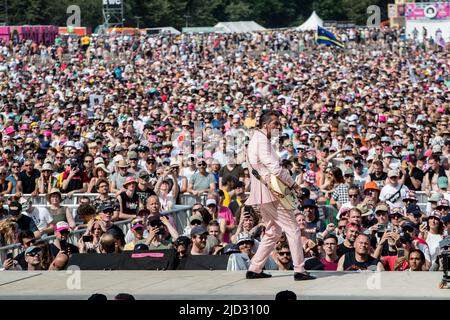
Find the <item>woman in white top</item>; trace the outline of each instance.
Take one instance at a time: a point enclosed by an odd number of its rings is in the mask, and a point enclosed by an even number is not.
[[[441,220],[441,216],[438,211],[434,210],[428,218],[427,222],[427,226],[423,225],[420,226],[420,232],[419,237],[423,239],[427,242],[431,256],[431,262],[434,262],[439,254],[439,242],[443,240],[444,225]]]

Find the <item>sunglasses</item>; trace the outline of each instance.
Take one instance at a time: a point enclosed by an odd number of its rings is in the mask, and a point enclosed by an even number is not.
[[[206,167],[206,163],[202,162],[202,163],[197,164],[198,167]]]
[[[281,256],[291,256],[291,253],[289,252],[279,252],[277,253]]]
[[[355,198],[359,197],[358,196],[357,194],[349,194],[348,197]]]
[[[30,246],[31,244],[35,244],[36,240],[35,239],[31,239],[33,240],[30,240],[24,243],[25,245]]]
[[[376,212],[376,215],[379,216],[384,215],[382,216],[389,214],[385,211],[380,211]]]
[[[147,160],[147,164],[154,164],[157,162],[154,160]]]
[[[12,168],[21,168],[18,166],[12,166]]]
[[[42,250],[36,250],[34,251],[33,251],[27,254],[28,256],[33,257],[39,255],[40,255],[41,251]]]

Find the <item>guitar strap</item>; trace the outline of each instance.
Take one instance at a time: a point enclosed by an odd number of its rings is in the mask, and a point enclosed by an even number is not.
[[[265,185],[274,196],[278,198],[284,198],[284,195],[274,190],[273,189],[269,183],[263,179],[259,173],[252,165],[249,160],[248,155],[248,149],[246,155],[246,160],[250,168],[252,173],[261,183]],[[262,192],[260,192],[261,196],[262,197]],[[258,147],[258,152],[259,150],[259,145]],[[262,133],[259,129],[258,131],[259,131]],[[261,201],[262,203],[262,199],[261,198]],[[259,156],[259,151],[258,154]]]

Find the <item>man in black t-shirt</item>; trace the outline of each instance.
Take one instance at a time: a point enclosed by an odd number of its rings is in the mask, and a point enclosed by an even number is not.
[[[35,238],[40,238],[40,233],[33,219],[27,216],[22,214],[22,206],[19,202],[15,201],[14,201],[9,204],[9,214],[16,219],[16,221],[18,225],[18,232],[25,231],[30,231],[34,233]]]
[[[345,234],[345,238],[344,242],[339,245],[338,244],[337,253],[338,257],[340,257],[349,252],[354,252],[354,242],[360,231],[360,226],[354,223],[348,223],[345,228],[344,233]]]
[[[370,239],[368,235],[364,234],[359,234],[356,238],[354,244],[355,248],[353,252],[349,252],[344,255],[339,259],[337,271],[352,271],[365,270],[380,271],[384,271],[383,264],[379,260],[374,258],[370,256]]]
[[[68,223],[64,221],[61,221],[56,224],[54,233],[56,237],[53,243],[52,242],[49,246],[50,251],[55,258],[60,251],[66,252],[68,256],[75,253],[79,253],[78,247],[68,243],[70,232],[70,228]]]
[[[136,187],[135,193],[139,196],[139,200],[141,204],[145,204],[147,203],[147,199],[152,195],[156,195],[156,194],[152,188],[150,188],[149,179],[150,181],[150,174],[145,171],[141,171],[138,178],[138,183]]]
[[[24,164],[24,170],[19,173],[18,178],[16,189],[17,193],[30,194],[34,197],[38,194],[38,187],[37,180],[40,176],[40,170],[34,169],[34,165],[32,160],[26,160]]]
[[[227,177],[232,177],[235,183],[238,181],[242,180],[244,176],[244,171],[241,166],[242,165],[237,165],[234,158],[229,156],[227,165],[221,168],[219,172],[219,188],[221,185],[221,181]]]
[[[407,155],[406,158],[406,168],[402,163],[401,171],[404,177],[404,183],[410,190],[417,191],[421,191],[421,186],[423,182],[424,172],[416,166],[417,161],[417,157],[414,155]]]

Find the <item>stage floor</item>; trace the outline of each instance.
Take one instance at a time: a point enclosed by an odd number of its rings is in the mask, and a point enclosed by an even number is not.
[[[276,293],[282,290],[293,290],[299,299],[409,299],[450,299],[450,290],[437,288],[442,276],[442,272],[412,272],[354,273],[312,272],[319,278],[312,281],[294,282],[292,272],[272,271],[273,277],[268,279],[246,280],[244,272],[210,271],[76,271],[71,273],[64,271],[25,272],[5,271],[0,273],[0,300],[29,299],[87,299],[92,293],[103,293],[111,300],[117,293],[130,293],[137,299],[164,299],[215,300],[264,299],[273,300]]]

